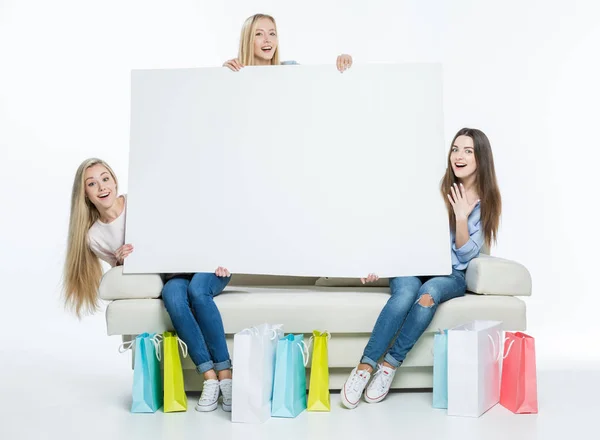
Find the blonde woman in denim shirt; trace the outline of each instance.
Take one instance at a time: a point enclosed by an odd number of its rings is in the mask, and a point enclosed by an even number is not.
[[[261,14],[256,14],[246,19],[241,32],[238,58],[232,59],[225,62],[223,66],[227,67],[234,71],[238,71],[245,66],[276,65],[294,65],[299,64],[294,61],[286,61],[280,62],[277,28],[275,20],[272,16]],[[343,54],[337,57],[336,64],[338,71],[343,72],[352,66],[352,56]]]
[[[466,290],[465,273],[470,261],[479,255],[480,250],[484,244],[489,247],[496,239],[501,211],[501,198],[496,179],[493,157],[489,140],[484,133],[476,129],[463,128],[454,136],[448,156],[448,165],[440,188],[447,205],[451,234],[452,274],[447,276],[425,277],[398,277],[390,279],[391,296],[379,316],[359,364],[351,373],[340,392],[342,403],[351,410],[357,406],[364,391],[365,400],[370,403],[380,402],[386,397],[397,369],[430,323],[439,304],[465,294]],[[360,280],[364,283],[377,281],[377,275],[372,274]],[[378,365],[377,361],[383,356],[383,362]]]

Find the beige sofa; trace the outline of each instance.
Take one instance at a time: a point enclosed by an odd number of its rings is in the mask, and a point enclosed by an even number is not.
[[[388,280],[380,280],[375,286],[363,287],[357,279],[343,279],[234,275],[225,292],[214,299],[222,315],[230,352],[233,357],[233,335],[242,329],[266,322],[283,324],[285,333],[304,333],[308,338],[313,330],[328,330],[332,335],[329,345],[330,387],[333,391],[340,388],[352,368],[357,365],[378,315],[389,297]],[[526,304],[517,297],[531,295],[531,278],[527,269],[519,263],[483,254],[471,262],[466,274],[468,294],[440,305],[430,326],[411,351],[394,380],[393,388],[432,388],[432,349],[434,332],[438,329],[449,328],[476,319],[502,321],[504,330],[526,330]],[[160,275],[124,275],[120,266],[108,271],[103,277],[100,288],[100,297],[109,302],[106,313],[108,335],[122,335],[125,341],[140,333],[173,330],[172,324],[161,299],[162,281]],[[183,363],[186,390],[201,390],[202,380],[188,356]]]

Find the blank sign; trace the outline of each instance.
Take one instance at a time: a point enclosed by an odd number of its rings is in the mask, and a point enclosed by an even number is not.
[[[441,68],[439,64],[408,64],[355,66],[341,75],[333,66],[286,66],[248,67],[237,73],[225,68],[155,70],[137,70],[132,73],[130,168],[126,241],[136,247],[125,263],[125,273],[213,272],[220,265],[235,273],[309,276],[358,277],[374,272],[383,277],[409,275],[439,275],[451,273],[450,240],[447,212],[438,186],[445,170],[447,149],[443,137],[442,89]]]

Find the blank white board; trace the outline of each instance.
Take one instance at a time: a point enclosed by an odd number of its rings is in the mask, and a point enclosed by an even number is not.
[[[341,75],[333,66],[286,66],[248,67],[237,73],[225,68],[142,70],[132,71],[130,161],[126,241],[136,247],[125,263],[125,273],[211,272],[221,265],[236,273],[309,276],[358,277],[374,272],[381,276],[434,275],[451,273],[450,240],[447,213],[438,187],[446,166],[446,147],[443,137],[442,88],[441,66],[437,64],[407,64],[399,65],[357,65]]]

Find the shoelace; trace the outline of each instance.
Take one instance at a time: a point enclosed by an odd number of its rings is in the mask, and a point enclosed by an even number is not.
[[[356,372],[351,379],[349,386],[350,389],[356,392],[360,390],[362,383],[366,382],[367,378],[362,369],[360,372]]]
[[[218,398],[219,388],[219,382],[218,381],[210,383],[205,382],[203,388],[202,395],[201,393],[200,401],[213,402]]]
[[[383,371],[381,364],[374,376],[373,381],[372,383],[378,385],[379,390],[383,391],[391,381],[393,376],[391,373],[385,374],[384,373],[384,369]]]

